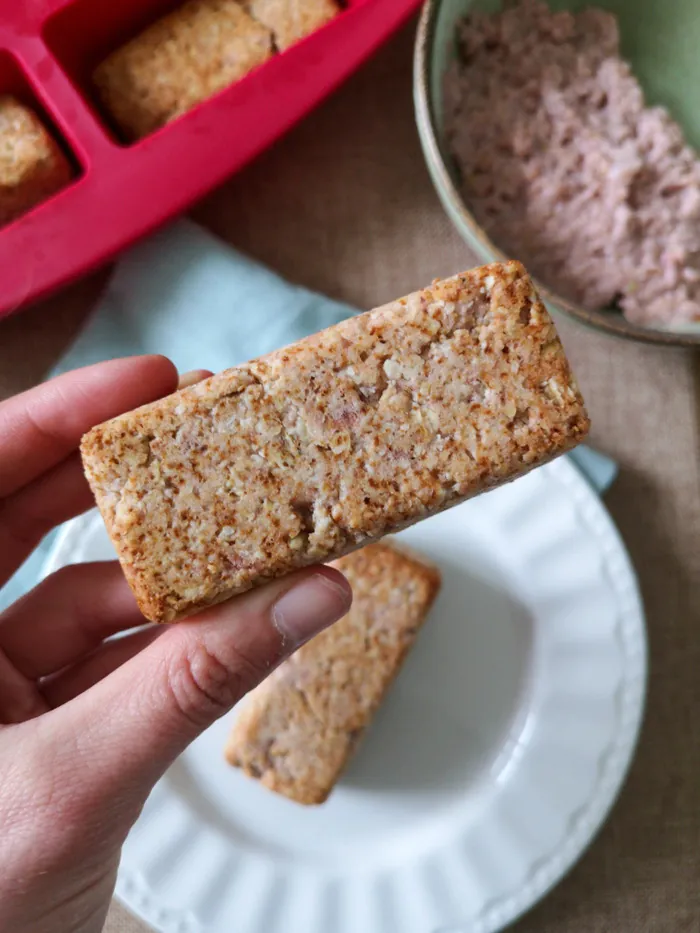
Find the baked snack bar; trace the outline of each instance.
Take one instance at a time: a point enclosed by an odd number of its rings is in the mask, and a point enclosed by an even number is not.
[[[92,429],[81,441],[84,468],[127,577],[145,617],[158,622],[178,619],[300,567],[333,559],[523,473],[579,443],[588,430],[588,418],[555,329],[523,266],[511,261],[466,272],[233,369]]]
[[[225,750],[227,760],[270,789],[303,804],[320,804],[327,799],[411,648],[440,588],[440,573],[411,554],[383,542],[370,545],[334,563],[353,586],[353,604],[348,615],[303,646],[249,695],[242,707]]]
[[[191,0],[159,20],[125,45],[115,51],[96,68],[93,79],[103,104],[127,138],[138,139],[157,129],[242,77],[273,54],[272,37],[269,29],[254,20],[236,0]]]
[[[254,18],[272,31],[276,47],[281,51],[318,29],[337,15],[341,11],[335,0],[247,0],[246,7]]]
[[[1,95],[0,100],[0,226],[7,224],[68,184],[72,174],[69,162],[35,113],[10,95]]]

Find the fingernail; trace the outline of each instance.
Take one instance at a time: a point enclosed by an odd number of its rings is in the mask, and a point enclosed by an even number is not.
[[[178,389],[182,389],[190,387],[211,376],[212,372],[208,370],[193,370],[182,374],[179,378]]]
[[[273,622],[282,635],[296,644],[302,644],[346,614],[351,605],[351,595],[348,587],[320,573],[305,578],[281,596],[273,608],[272,613]]]

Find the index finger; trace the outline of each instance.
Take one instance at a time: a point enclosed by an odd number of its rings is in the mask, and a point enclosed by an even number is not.
[[[150,355],[115,360],[86,367],[63,375],[0,404],[0,498],[11,494],[67,457],[78,446],[81,436],[94,425],[172,392],[177,387],[177,372],[173,364],[163,356]]]

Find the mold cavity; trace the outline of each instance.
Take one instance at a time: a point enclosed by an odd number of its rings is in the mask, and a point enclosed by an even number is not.
[[[80,89],[96,115],[101,115],[102,109],[93,86],[92,76],[97,65],[116,49],[125,44],[164,15],[183,5],[181,0],[121,0],[117,3],[101,3],[94,0],[75,0],[65,5],[47,20],[43,32],[44,40],[75,86]],[[113,139],[120,142],[119,135],[108,120],[108,124]]]
[[[4,186],[3,203],[0,207],[0,228],[36,208],[75,183],[82,174],[82,166],[54,123],[50,114],[34,92],[19,62],[8,51],[0,50],[0,147],[11,168],[9,185]]]
[[[44,40],[73,82],[110,127],[114,140],[128,146],[138,142],[222,91],[227,90],[276,57],[284,56],[303,36],[316,32],[343,10],[340,3],[332,16],[311,5],[302,18],[291,16],[287,4],[223,3],[218,0],[120,0],[110,3],[97,0],[65,0],[60,10],[49,18],[43,30]],[[135,39],[134,45],[125,53],[118,51]],[[116,52],[107,67],[99,67]],[[160,24],[164,17],[170,17],[165,24]]]

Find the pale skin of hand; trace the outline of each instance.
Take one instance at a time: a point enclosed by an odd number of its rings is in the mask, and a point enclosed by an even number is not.
[[[55,573],[0,616],[0,930],[21,933],[97,933],[102,930],[114,885],[121,846],[155,782],[186,746],[297,647],[346,613],[352,600],[348,584],[337,571],[317,566],[274,582],[174,626],[151,627],[111,642],[109,636],[144,623],[116,562],[72,566]],[[95,424],[175,390],[178,380],[176,370],[166,358],[154,356],[113,361],[70,373],[0,404],[0,586],[51,528],[91,507],[93,502],[76,450],[82,433]],[[182,378],[189,384],[207,374],[199,371]]]

